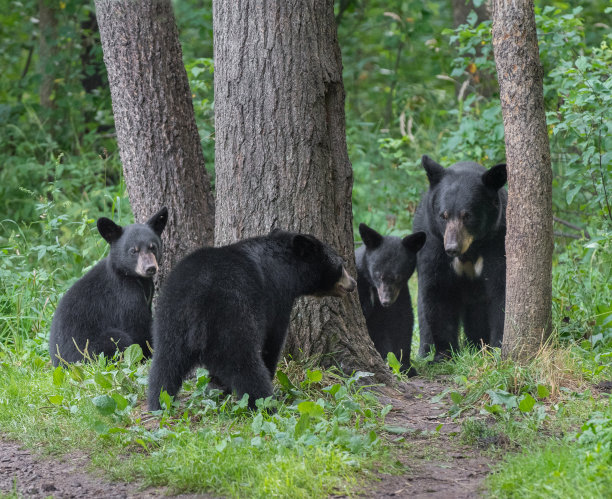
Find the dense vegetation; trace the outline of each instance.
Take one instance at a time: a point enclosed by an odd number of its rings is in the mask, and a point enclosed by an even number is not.
[[[179,491],[209,490],[237,496],[236,484],[249,484],[255,496],[284,492],[314,496],[358,486],[373,462],[394,464],[385,431],[386,408],[357,383],[360,373],[345,377],[310,366],[285,365],[279,378],[278,412],[249,414],[243,404],[208,389],[206,371],[199,371],[179,409],[170,405],[157,418],[142,414],[147,367],[138,363],[140,352],[132,349],[114,362],[96,358],[90,365],[52,370],[46,349],[50,320],[60,295],[108,249],[95,230],[94,220],[103,214],[125,224],[132,221],[114,137],[111,105],[98,39],[91,25],[91,7],[71,0],[58,4],[56,41],[46,61],[38,57],[38,2],[23,0],[0,12],[0,271],[0,432],[29,443],[47,441],[49,452],[65,452],[69,447],[90,449],[96,465],[121,478],[138,478]],[[450,375],[449,389],[440,396],[453,399],[453,415],[463,421],[462,442],[493,441],[492,455],[505,457],[487,484],[494,496],[603,497],[612,486],[612,408],[609,397],[592,386],[612,378],[612,152],[612,35],[612,7],[604,0],[535,2],[554,172],[555,251],[553,293],[554,338],[534,365],[521,367],[500,361],[497,353],[466,352],[442,366],[419,365],[425,376]],[[496,90],[490,23],[469,15],[466,24],[453,30],[449,2],[440,0],[381,2],[338,1],[339,37],[343,54],[349,153],[355,172],[353,203],[355,223],[364,222],[385,233],[404,234],[410,231],[414,209],[427,182],[418,162],[425,153],[444,164],[470,159],[489,166],[504,159],[503,125]],[[175,9],[207,167],[214,174],[212,19],[210,2],[175,1]],[[54,75],[50,106],[41,106],[38,91],[45,74]]]

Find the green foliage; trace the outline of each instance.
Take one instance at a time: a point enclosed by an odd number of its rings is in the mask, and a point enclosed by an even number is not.
[[[612,486],[612,477],[610,470],[612,459],[612,406],[609,402],[599,411],[593,412],[577,434],[573,433],[565,439],[553,439],[543,446],[530,445],[526,452],[507,456],[497,467],[498,472],[490,475],[488,482],[491,495],[498,497],[563,497],[574,498],[589,497],[598,498],[608,497]]]
[[[91,452],[94,462],[112,476],[126,480],[138,479],[147,484],[168,486],[172,492],[211,492],[239,497],[247,486],[252,497],[275,495],[308,497],[350,492],[356,484],[356,476],[371,468],[373,459],[384,456],[385,448],[378,434],[384,427],[384,419],[391,406],[382,407],[360,381],[372,375],[359,372],[347,378],[329,371],[293,369],[301,377],[291,379],[279,370],[280,387],[276,397],[258,401],[258,411],[248,411],[246,396],[238,400],[209,386],[210,378],[206,369],[198,369],[195,379],[186,381],[181,401],[166,399],[166,409],[153,414],[142,412],[148,365],[142,362],[141,348],[134,344],[115,359],[95,358],[90,362],[49,369],[47,352],[32,346],[45,340],[36,338],[27,345],[18,363],[14,352],[0,353],[0,383],[7,389],[0,397],[0,422],[6,435],[23,437],[33,443],[43,439],[49,448],[60,453],[81,449]]]

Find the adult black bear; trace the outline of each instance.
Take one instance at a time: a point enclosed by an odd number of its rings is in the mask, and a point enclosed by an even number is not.
[[[356,250],[356,262],[358,274],[357,282],[360,301],[370,337],[381,356],[386,359],[388,352],[393,352],[402,363],[401,370],[411,376],[416,375],[416,371],[410,365],[411,344],[414,319],[410,294],[407,283],[416,266],[416,254],[424,245],[426,238],[425,232],[418,232],[403,238],[391,236],[384,236],[362,223],[358,227],[364,245]]]
[[[266,236],[254,237],[220,248],[200,248],[177,264],[163,286],[157,302],[153,331],[154,354],[149,377],[148,405],[150,410],[160,410],[159,396],[162,389],[174,396],[179,390],[186,374],[196,365],[204,365],[218,384],[236,392],[238,396],[249,393],[249,407],[254,408],[256,399],[270,396],[278,359],[286,338],[292,306],[296,298],[303,295],[340,296],[355,289],[356,284],[343,267],[342,259],[330,247],[311,236],[276,230]]]
[[[134,343],[139,344],[146,356],[148,352],[147,342],[151,340],[151,302],[154,290],[153,277],[157,271],[162,252],[161,234],[167,222],[168,210],[164,207],[144,224],[133,224],[123,228],[107,218],[98,218],[97,227],[101,235],[110,245],[109,256],[103,259],[69,289],[59,302],[52,321],[49,343],[49,349],[53,364],[57,366],[60,361],[75,362],[82,360],[85,349],[92,356],[103,353],[108,357],[112,356],[118,348],[123,349]]]
[[[427,355],[432,344],[436,347],[435,361],[448,356],[450,349],[457,349],[459,325],[461,320],[469,344],[480,346],[482,342],[500,347],[503,334],[505,290],[505,245],[507,191],[503,189],[507,176],[505,164],[499,164],[488,170],[475,162],[459,162],[446,169],[428,157],[423,155],[422,162],[431,187],[424,195],[415,214],[413,230],[427,232],[427,242],[417,257],[418,287],[418,310],[420,337],[420,355]]]

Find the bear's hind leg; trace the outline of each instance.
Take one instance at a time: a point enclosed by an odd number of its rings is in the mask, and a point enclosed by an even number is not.
[[[190,370],[196,363],[192,354],[179,348],[175,345],[166,349],[160,348],[156,344],[148,380],[149,381],[148,394],[148,406],[151,411],[161,409],[159,398],[162,389],[172,396],[176,395],[180,389],[184,378]]]
[[[216,362],[215,365],[207,363],[211,373],[224,385],[230,387],[240,399],[245,393],[249,393],[249,408],[256,409],[255,401],[260,398],[265,398],[273,394],[273,386],[271,381],[270,372],[256,348],[245,348],[241,354],[234,353],[223,362]]]

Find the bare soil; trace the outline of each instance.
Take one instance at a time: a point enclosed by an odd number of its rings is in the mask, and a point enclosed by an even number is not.
[[[449,406],[448,399],[433,404],[431,399],[448,387],[444,379],[430,381],[419,378],[414,378],[398,389],[385,388],[379,395],[382,403],[394,405],[385,422],[397,429],[387,437],[397,446],[399,459],[408,471],[400,475],[378,472],[379,481],[374,483],[371,490],[364,491],[359,496],[376,498],[391,497],[430,498],[479,498],[483,492],[483,481],[489,470],[491,459],[482,454],[480,449],[461,445],[455,436],[460,430],[459,424],[446,416]],[[88,456],[82,453],[72,453],[59,457],[43,457],[37,453],[23,448],[19,443],[0,439],[0,496],[7,494],[31,498],[130,498],[139,499],[168,496],[168,491],[162,488],[151,488],[143,490],[138,483],[110,482],[93,473],[87,472],[89,461]],[[174,497],[189,498],[211,498],[215,495],[182,495]]]

